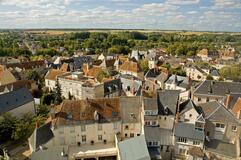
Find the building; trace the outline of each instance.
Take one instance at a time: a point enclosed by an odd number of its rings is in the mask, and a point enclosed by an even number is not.
[[[26,87],[25,87],[3,94],[0,95],[0,115],[7,113],[9,113],[13,115],[14,116],[20,117],[24,115],[25,114],[29,113],[33,115],[34,115],[36,111],[34,103],[34,99],[33,97]]]
[[[58,77],[58,82],[60,86],[62,95],[63,96],[68,99],[71,98],[80,99],[93,98],[97,98],[104,97],[104,84],[97,81],[95,78],[87,77],[81,72],[70,72],[72,73],[67,73]]]
[[[204,132],[205,126],[205,120],[202,114],[202,110],[194,104],[192,100],[188,100],[180,104],[174,129],[175,143],[175,158],[178,159],[188,159],[192,160],[196,159],[201,160],[204,158],[203,150],[204,146],[204,140],[205,136]],[[191,150],[193,154],[188,154]],[[194,150],[198,152],[193,152]]]
[[[192,67],[187,67],[185,68],[186,72],[186,75],[190,77],[192,80],[199,81],[205,81],[207,76],[207,73],[200,68],[196,66],[190,66]]]
[[[55,69],[50,69],[47,73],[45,77],[45,87],[47,87],[49,91],[53,91],[56,86],[57,81],[57,77],[62,75],[66,73],[68,72],[66,72],[61,70]]]
[[[168,90],[178,90],[182,91],[180,93],[180,99],[181,101],[189,99],[190,93],[190,89],[192,81],[191,81],[189,77],[180,76],[176,75],[173,75],[169,77],[165,83],[165,89]]]
[[[241,93],[241,83],[230,82],[226,82],[216,81],[207,80],[205,81],[204,81],[193,90],[192,95],[192,100],[193,100],[195,104],[205,103],[206,102],[213,101],[217,101],[222,102],[222,101],[226,96],[227,94],[236,93]]]
[[[204,61],[210,61],[214,60],[215,57],[216,59],[216,53],[208,50],[209,49],[204,49],[200,50],[197,54],[198,58],[199,57]]]
[[[138,63],[137,62],[129,61],[125,61],[123,64],[118,67],[118,71],[122,74],[127,74],[137,77],[141,77],[142,79],[144,75]]]
[[[121,81],[118,77],[118,79],[114,79],[108,80],[104,82],[104,97],[116,97],[121,96],[122,90],[122,86]]]
[[[32,154],[35,155],[39,152],[47,151],[52,152],[52,149],[57,150],[58,154],[62,147],[62,152],[70,159],[85,159],[89,158],[96,159],[103,159],[107,158],[112,159],[120,159],[127,160],[122,153],[135,154],[139,153],[137,149],[131,153],[129,151],[123,150],[123,146],[130,145],[138,143],[145,144],[143,141],[143,136],[132,141],[124,141],[126,140],[143,135],[142,120],[141,116],[142,104],[140,97],[123,97],[121,98],[86,99],[85,100],[71,101],[67,100],[62,103],[63,104],[52,109],[50,119],[49,117],[49,122],[40,127],[37,127],[29,139],[29,144]],[[142,146],[144,151],[143,156],[147,156],[145,146]]]
[[[240,158],[240,121],[232,114],[230,110],[228,110],[225,106],[220,103],[216,101],[200,104],[204,114],[206,123],[205,126],[205,133],[206,137],[205,144],[206,149],[205,151],[207,155],[209,158],[213,156],[213,154],[216,158],[221,159],[236,159]]]
[[[0,66],[0,86],[5,85],[9,83],[17,82],[16,81],[16,79],[12,73],[5,67],[1,65]]]

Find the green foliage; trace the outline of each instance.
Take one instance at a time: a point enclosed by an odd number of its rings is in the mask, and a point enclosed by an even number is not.
[[[213,78],[210,74],[208,75],[207,75],[206,79],[209,80],[213,80]]]
[[[140,62],[140,66],[141,70],[145,73],[143,74],[147,73],[148,69],[149,71],[148,60],[141,60]]]
[[[61,103],[62,102],[61,91],[61,89],[58,81],[57,79],[56,85],[54,91],[54,104],[57,105]]]
[[[110,76],[106,71],[102,71],[97,75],[97,79],[99,82],[103,82],[101,81],[105,78],[108,78]]]
[[[220,73],[222,78],[223,77],[227,79],[231,79],[238,82],[241,82],[241,64],[237,64],[239,65],[234,65],[221,68]]]
[[[40,79],[40,77],[37,71],[33,70],[29,70],[27,74],[27,79],[30,80],[39,81]]]
[[[37,116],[42,116],[47,117],[50,110],[48,106],[46,105],[39,105],[38,107],[37,105],[36,112]]]
[[[41,98],[41,104],[45,105],[49,105],[53,103],[55,99],[54,94],[55,93],[50,93],[46,94],[43,94]]]
[[[4,142],[11,139],[12,137],[12,133],[15,129],[17,122],[17,118],[13,116],[10,114],[5,114],[2,116],[0,116],[0,142]]]
[[[176,67],[178,68],[172,68],[168,69],[170,70],[170,73],[175,74],[181,76],[186,76],[186,72],[180,67]]]

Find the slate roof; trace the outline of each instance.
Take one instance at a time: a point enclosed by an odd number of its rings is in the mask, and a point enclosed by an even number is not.
[[[176,85],[187,89],[190,88],[189,77],[180,76],[176,75],[171,75],[173,76],[169,77],[165,83],[168,84],[176,84]]]
[[[168,74],[163,72],[161,74],[156,77],[157,81],[164,82],[167,80],[168,76]]]
[[[89,56],[80,56],[78,57],[73,57],[73,58],[75,69],[81,69],[84,63],[86,63],[90,64],[92,62],[92,58]]]
[[[201,114],[202,112],[201,108],[196,106],[192,100],[190,99],[189,99],[185,101],[179,105],[179,110],[180,114],[182,114],[193,108],[197,111],[197,113]]]
[[[241,93],[241,83],[231,82],[227,82],[215,81],[207,80],[202,83],[195,89],[193,94],[195,95],[197,94],[210,95],[221,96],[225,96],[226,94],[233,93]]]
[[[115,79],[105,82],[104,83],[104,94],[106,95],[117,91],[121,91],[122,87],[121,84],[121,80],[119,79]]]
[[[159,71],[158,71],[155,69],[150,69],[150,71],[149,69],[145,75],[145,78],[155,78],[159,75]]]
[[[51,129],[51,122],[50,122],[46,124],[45,124],[34,130],[34,131],[30,137],[29,140],[29,142],[32,147],[34,151],[38,150],[40,145],[43,145],[48,142],[48,141],[54,137],[54,135]]]
[[[67,147],[57,146],[59,147],[52,147],[45,150],[40,150],[36,152],[33,152],[31,156],[31,160],[68,160],[68,156],[63,156],[62,157],[61,152],[63,152],[63,150],[67,151]]]
[[[0,92],[3,92],[5,89],[6,87],[9,91],[14,90],[16,90],[21,88],[24,87],[28,87],[26,88],[31,89],[31,85],[34,83],[36,83],[35,81],[31,80],[18,80],[18,81],[4,85],[1,85],[0,88]]]
[[[4,94],[0,95],[0,114],[4,113],[19,107],[27,103],[32,102],[34,101],[33,97],[26,87],[24,87],[17,90],[12,91]]]
[[[200,106],[202,109],[204,113],[205,119],[207,119],[211,121],[218,122],[230,123],[234,123],[236,124],[240,123],[238,119],[234,116],[235,115],[224,106],[220,103],[216,101],[212,101],[214,102],[211,102],[200,104]]]
[[[159,127],[157,127],[145,126],[144,129],[146,141],[159,141],[160,143],[160,145],[174,145],[174,140],[172,135],[172,130],[164,129],[163,129]]]
[[[121,159],[124,160],[150,160],[150,158],[146,143],[144,135],[143,135],[119,142],[118,145],[119,150]]]
[[[215,153],[222,155],[226,157],[233,158],[231,159],[236,159],[237,157],[237,149],[236,144],[233,144],[221,141],[222,140],[212,139],[209,141],[205,141],[206,150]]]
[[[143,98],[144,104],[144,110],[158,110],[158,104],[157,99],[153,98]]]
[[[203,131],[201,131],[195,130],[195,125],[190,123],[180,122],[179,122],[175,124],[174,133],[176,137],[183,137],[191,139],[201,140],[205,140],[204,139],[205,136]]]
[[[178,90],[167,90],[163,91],[156,91],[158,92],[157,96],[158,96],[157,98],[158,100],[159,114],[164,115],[174,115],[176,114],[177,106],[179,98],[179,95],[180,91]],[[165,108],[167,108],[166,112],[165,109]]]

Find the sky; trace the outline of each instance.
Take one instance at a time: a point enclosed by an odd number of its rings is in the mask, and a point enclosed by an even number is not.
[[[0,28],[4,29],[25,28],[104,28],[127,29],[150,29],[173,30],[215,31],[230,31],[241,32],[241,0],[0,0]]]

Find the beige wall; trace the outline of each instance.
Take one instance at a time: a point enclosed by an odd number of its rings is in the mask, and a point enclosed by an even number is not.
[[[56,85],[56,81],[54,80],[45,79],[45,86],[51,91],[53,91]]]
[[[172,116],[160,116],[158,120],[158,121],[160,128],[168,129],[172,130],[170,129],[173,129],[174,122],[174,118],[176,117]]]

